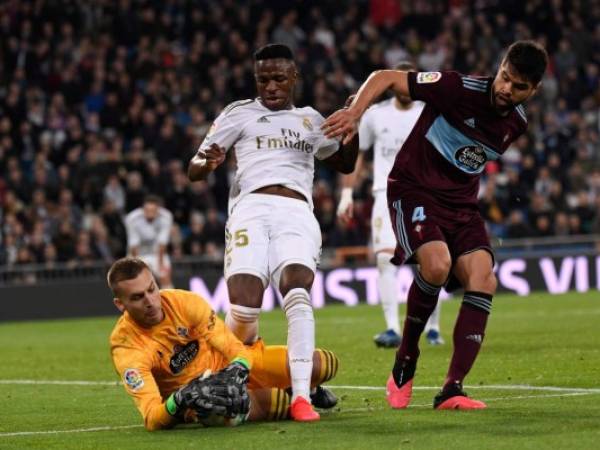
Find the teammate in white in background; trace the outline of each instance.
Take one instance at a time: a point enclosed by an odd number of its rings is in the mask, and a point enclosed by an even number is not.
[[[266,45],[255,53],[255,75],[258,98],[233,102],[218,116],[188,168],[188,175],[192,182],[203,179],[225,160],[225,152],[234,147],[238,165],[230,196],[230,215],[226,229],[225,271],[231,306],[225,323],[245,343],[253,343],[258,337],[258,318],[265,288],[271,283],[281,293],[288,324],[288,348],[292,387],[291,417],[298,421],[319,421],[319,415],[311,406],[332,407],[338,399],[322,387],[310,395],[310,379],[315,339],[314,315],[309,294],[320,253],[321,235],[319,225],[312,212],[312,191],[315,157],[342,173],[352,173],[358,153],[358,138],[354,139],[339,152],[339,141],[326,138],[320,128],[325,119],[311,107],[296,108],[293,104],[293,93],[298,74],[291,50],[286,45]]]
[[[355,172],[342,176],[342,189],[337,211],[338,217],[344,222],[350,221],[354,214],[353,195],[353,188],[363,163],[365,151],[374,148],[374,170],[373,195],[375,199],[371,215],[372,247],[375,254],[378,273],[378,289],[387,329],[374,337],[375,344],[379,347],[396,348],[401,344],[401,338],[396,281],[397,268],[390,261],[394,253],[396,241],[390,218],[386,196],[387,178],[396,156],[420,115],[424,106],[424,102],[412,101],[409,97],[395,96],[370,107],[362,117],[359,127],[359,152]],[[425,326],[426,340],[433,345],[442,345],[444,341],[441,336],[439,323],[441,303],[440,301]],[[409,62],[401,62],[394,69],[415,72],[415,66]]]
[[[171,277],[171,263],[167,251],[173,220],[171,212],[161,206],[161,199],[156,196],[147,196],[144,201],[143,206],[135,209],[128,213],[125,219],[127,237],[128,255],[142,259],[149,266],[159,281],[161,289],[173,287]]]

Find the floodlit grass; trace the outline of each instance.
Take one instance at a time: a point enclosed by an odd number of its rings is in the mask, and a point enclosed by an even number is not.
[[[600,296],[595,292],[585,295],[571,293],[560,296],[534,295],[524,298],[509,296],[496,296],[483,350],[466,383],[469,394],[488,403],[488,410],[475,412],[433,411],[430,403],[445,375],[451,352],[452,328],[459,302],[444,302],[442,313],[442,334],[448,343],[441,347],[430,347],[424,343],[415,381],[415,390],[411,407],[403,411],[391,411],[385,403],[383,387],[393,361],[394,351],[375,349],[371,337],[384,327],[380,307],[359,306],[354,308],[330,306],[316,312],[318,345],[336,352],[341,360],[340,372],[330,385],[347,387],[334,389],[341,401],[334,411],[323,413],[320,423],[300,424],[289,422],[254,423],[231,429],[183,427],[168,431],[150,433],[143,429],[139,415],[118,381],[110,362],[108,336],[116,319],[109,318],[0,324],[1,355],[0,384],[0,449],[83,449],[191,448],[214,449],[428,449],[590,449],[599,447],[600,437]],[[267,343],[285,343],[286,327],[282,311],[262,315],[261,332]],[[78,380],[110,383],[85,385],[63,384],[20,384],[8,380]],[[526,386],[545,387],[549,389],[533,389]]]

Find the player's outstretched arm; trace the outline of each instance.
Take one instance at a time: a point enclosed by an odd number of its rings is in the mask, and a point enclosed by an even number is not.
[[[353,138],[347,143],[342,143],[340,150],[339,150],[329,157],[323,160],[326,165],[343,174],[349,174],[354,171],[358,154],[358,147],[359,143],[358,134],[355,134]]]
[[[343,144],[349,143],[357,133],[358,123],[363,114],[371,103],[388,89],[392,89],[395,94],[400,95],[409,96],[407,72],[395,70],[380,70],[372,73],[362,85],[356,95],[350,107],[336,111],[330,116],[326,120],[321,127],[328,138],[335,138],[343,136]]]
[[[210,172],[214,171],[225,159],[226,152],[224,148],[212,143],[209,148],[204,151],[203,150],[199,150],[189,163],[188,170],[188,179],[193,182],[206,179]]]

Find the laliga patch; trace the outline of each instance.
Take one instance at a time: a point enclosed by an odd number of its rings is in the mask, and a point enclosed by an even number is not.
[[[130,368],[124,371],[123,377],[126,384],[128,386],[135,391],[139,389],[144,386],[144,382],[142,377],[138,370]]]
[[[217,129],[217,125],[216,122],[213,122],[213,123],[209,129],[206,135],[206,137],[210,137]]]
[[[441,77],[441,73],[439,72],[419,72],[417,75],[417,83],[422,84],[430,83],[434,83],[438,81]]]

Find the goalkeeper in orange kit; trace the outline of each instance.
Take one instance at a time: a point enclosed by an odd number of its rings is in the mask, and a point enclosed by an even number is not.
[[[140,259],[128,257],[116,261],[109,270],[107,280],[114,295],[114,303],[123,314],[118,320],[110,337],[111,351],[113,362],[128,394],[132,396],[148,430],[168,428],[182,422],[198,422],[205,425],[222,424],[234,425],[247,420],[274,420],[288,418],[290,376],[285,346],[265,346],[262,340],[247,346],[241,343],[219,318],[204,299],[189,291],[173,289],[160,290],[148,266]],[[312,401],[316,407],[332,408],[338,402],[334,395],[319,385],[335,377],[338,366],[337,357],[331,352],[317,348],[313,355],[312,383],[314,390]]]

